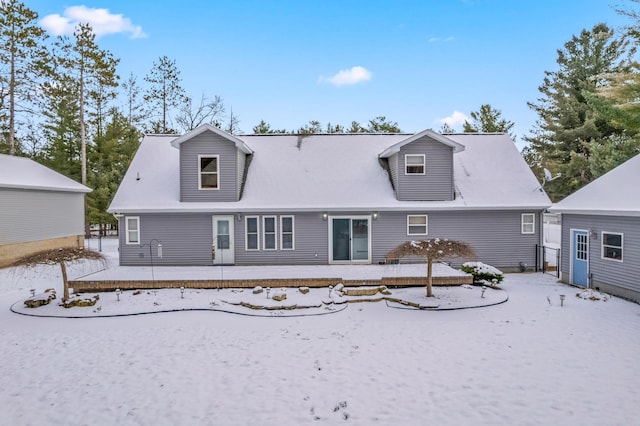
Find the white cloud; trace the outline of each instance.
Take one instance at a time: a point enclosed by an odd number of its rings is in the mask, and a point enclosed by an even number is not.
[[[455,110],[451,115],[437,120],[440,125],[446,124],[453,128],[457,127],[456,126],[464,124],[465,121],[469,121],[469,118],[463,113]]]
[[[345,70],[341,70],[336,74],[331,77],[326,78],[320,75],[319,82],[327,82],[333,85],[338,87],[348,85],[352,85],[371,80],[372,76],[372,73],[363,67],[359,66],[355,66]]]
[[[86,23],[90,24],[96,37],[109,34],[124,33],[129,33],[131,38],[143,38],[148,36],[142,30],[142,26],[133,25],[130,19],[125,17],[121,14],[112,14],[108,9],[102,8],[89,8],[85,6],[72,6],[65,9],[63,16],[56,14],[47,15],[40,21],[40,25],[49,32],[55,35],[73,34],[74,30],[79,23]]]

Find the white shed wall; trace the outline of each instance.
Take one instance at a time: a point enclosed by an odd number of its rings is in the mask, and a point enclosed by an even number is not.
[[[28,242],[84,234],[84,193],[0,188],[0,245]]]

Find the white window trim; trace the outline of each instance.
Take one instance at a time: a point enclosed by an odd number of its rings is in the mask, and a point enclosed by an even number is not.
[[[535,213],[522,213],[521,216],[521,234],[535,234]],[[525,225],[529,225],[533,226],[531,231],[526,231],[525,229]],[[532,218],[531,222],[525,222],[525,217],[530,217]]]
[[[428,235],[428,215],[426,214],[408,214],[407,217],[407,235]],[[410,226],[423,226],[421,225],[414,224],[410,225],[410,218],[412,217],[424,217],[425,219],[425,233],[411,233],[410,230]]]
[[[220,190],[220,162],[219,155],[198,155],[198,162],[197,166],[198,174],[198,189],[206,191],[211,190]],[[215,174],[217,175],[217,188],[202,188],[202,181],[201,160],[203,158],[216,158],[217,170]],[[208,174],[214,174],[209,172]]]
[[[604,260],[622,263],[624,259],[624,234],[619,232],[601,231],[601,258]],[[604,256],[605,252],[605,243],[604,234],[619,235],[621,239],[620,245],[621,257],[620,259],[616,259]],[[618,247],[616,246],[606,245],[609,247]]]
[[[405,162],[404,167],[405,175],[410,175],[408,176],[417,175],[425,175],[426,173],[426,155],[424,154],[405,154]],[[422,158],[422,162],[423,172],[421,173],[408,173],[407,169],[408,167],[407,158],[412,156],[415,157],[420,157]],[[413,166],[417,166],[415,165],[410,165]]]
[[[140,239],[141,232],[140,231],[140,220],[139,216],[125,216],[124,221],[125,219],[125,240],[127,245],[139,245],[141,240]],[[136,221],[137,225],[137,237],[138,237],[137,241],[131,242],[129,236],[129,221],[130,219],[134,219]]]
[[[280,248],[281,250],[290,251],[295,250],[295,219],[293,215],[287,215],[283,216],[280,216]],[[283,237],[284,233],[282,223],[284,218],[285,219],[290,217],[291,221],[291,241],[292,245],[291,248],[284,248],[283,245]]]
[[[260,247],[260,223],[259,216],[245,216],[245,251],[259,251]],[[248,248],[248,219],[256,219],[256,248]]]
[[[278,243],[277,239],[278,231],[278,225],[277,216],[262,216],[262,230],[263,250],[268,251],[273,251],[278,249]],[[266,219],[273,219],[274,229],[273,233],[274,239],[274,244],[273,248],[266,248],[266,238],[267,234],[266,229]]]

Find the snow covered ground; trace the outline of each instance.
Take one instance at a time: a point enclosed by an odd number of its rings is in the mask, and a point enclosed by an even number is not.
[[[456,311],[432,311],[391,309],[384,303],[352,303],[332,315],[265,318],[211,311],[176,312],[126,317],[73,319],[28,317],[10,312],[10,305],[29,296],[29,288],[60,287],[57,266],[27,270],[0,270],[0,423],[23,425],[165,425],[184,424],[255,425],[350,424],[526,425],[549,424],[572,425],[637,424],[640,398],[640,305],[613,298],[591,300],[577,289],[556,283],[553,276],[542,274],[508,274],[501,286],[510,294],[508,302],[491,307]],[[69,268],[72,277],[88,273],[98,266],[83,264]],[[566,294],[564,306],[560,306],[560,294]]]

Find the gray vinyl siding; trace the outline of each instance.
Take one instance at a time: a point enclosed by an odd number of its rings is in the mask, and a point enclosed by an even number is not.
[[[84,235],[84,193],[80,193],[0,188],[0,204],[1,208],[0,217],[0,244],[11,244],[71,236]]]
[[[640,218],[635,217],[562,214],[562,261],[561,266],[563,281],[570,282],[571,260],[571,229],[579,229],[596,232],[597,238],[589,237],[589,270],[592,287],[599,287],[610,293],[640,301]],[[623,234],[623,262],[602,258],[602,244],[601,231]]]
[[[211,202],[238,201],[238,181],[242,178],[237,176],[239,171],[237,149],[234,143],[212,132],[206,132],[196,136],[180,145],[180,184],[181,202]],[[219,189],[215,190],[198,190],[199,162],[198,155],[219,155],[218,169]]]
[[[153,265],[212,265],[211,248],[213,240],[212,227],[212,214],[196,213],[163,213],[161,214],[137,214],[125,215],[119,222],[119,238],[120,264],[128,266],[137,265],[150,265],[149,247],[144,245],[149,243],[153,239],[161,241],[163,249],[163,258],[159,259],[157,255],[156,242],[153,243]],[[129,216],[136,216],[140,218],[140,244],[130,245],[126,244],[125,219]],[[144,257],[140,257],[141,252]]]
[[[521,261],[533,268],[535,261],[535,247],[540,241],[541,228],[536,226],[535,234],[521,235],[521,211],[434,212],[422,211],[407,212],[380,212],[377,220],[371,219],[372,264],[382,262],[389,251],[401,243],[414,239],[433,238],[437,237],[462,240],[472,245],[477,252],[478,260],[503,269],[516,269]],[[245,225],[246,215],[242,214],[234,222],[235,265],[302,265],[327,264],[329,253],[329,220],[323,220],[321,212],[287,213],[265,211],[247,215],[259,217],[260,250],[248,251],[245,246]],[[212,217],[215,213],[176,214],[150,214],[130,215],[140,217],[140,238],[143,245],[153,238],[163,241],[163,259],[157,259],[154,245],[154,265],[211,265]],[[149,248],[125,244],[125,232],[121,232],[120,241],[121,265],[149,265]],[[278,250],[262,250],[262,216],[276,216],[278,227],[277,238]],[[280,217],[284,216],[294,216],[294,230],[295,250],[280,250]],[[406,214],[428,214],[428,236],[407,236]],[[361,212],[335,213],[336,216],[369,216],[371,212]],[[123,217],[120,222],[120,229],[125,230]],[[459,265],[461,261],[453,261],[454,265]]]
[[[403,201],[448,201],[453,199],[454,188],[453,183],[453,148],[425,136],[420,139],[403,146],[397,156],[396,188],[397,198]],[[405,154],[425,154],[425,175],[405,175]]]
[[[517,269],[520,262],[527,264],[532,270],[535,264],[536,246],[540,241],[541,228],[536,226],[534,234],[521,234],[521,213],[535,213],[538,218],[541,212],[529,211],[490,211],[444,212],[413,211],[411,212],[381,212],[378,219],[373,221],[372,236],[373,241],[372,254],[374,262],[382,261],[389,251],[401,243],[413,240],[440,238],[460,240],[468,243],[475,249],[478,260],[496,267],[508,270]],[[407,236],[407,214],[428,214],[428,236]],[[452,265],[458,265],[469,259],[452,259]]]

